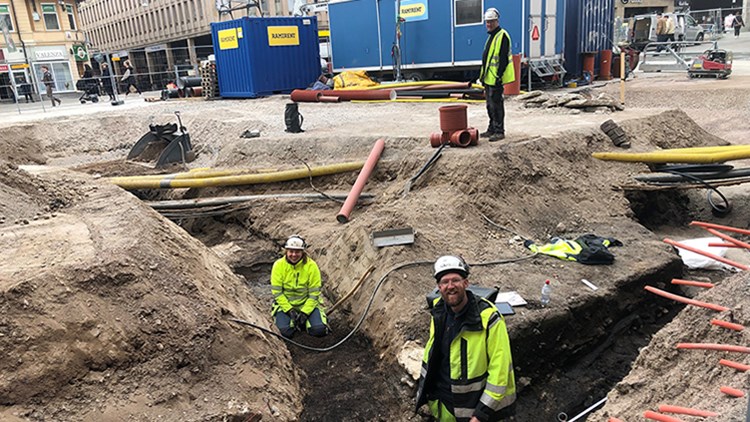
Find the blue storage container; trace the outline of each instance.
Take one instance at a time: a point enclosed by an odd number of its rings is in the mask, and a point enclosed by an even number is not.
[[[569,75],[574,76],[582,76],[584,53],[596,53],[595,68],[599,68],[599,58],[598,53],[602,50],[609,50],[613,47],[612,43],[614,27],[614,2],[610,0],[567,0],[566,27],[570,29],[565,34],[565,65]]]
[[[310,85],[320,76],[321,68],[318,40],[317,17],[245,17],[230,21],[212,23],[211,27],[220,93],[222,97],[235,98],[254,98],[260,96],[290,92],[295,89],[303,89]]]

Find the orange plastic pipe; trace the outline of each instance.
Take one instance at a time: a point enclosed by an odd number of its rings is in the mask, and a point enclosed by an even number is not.
[[[746,353],[750,353],[750,348],[748,347],[732,345],[721,344],[701,343],[678,343],[676,347],[679,349],[691,349],[710,350],[732,352]]]
[[[708,244],[708,246],[713,247],[720,247],[734,248],[738,248],[742,247],[732,243],[716,243],[712,242]]]
[[[654,420],[662,422],[684,422],[683,420],[670,416],[651,411],[646,411],[643,416],[648,419]]]
[[[723,359],[722,358],[719,362],[720,365],[722,365],[744,372],[750,369],[750,365],[747,365],[739,363],[734,361]]]
[[[719,388],[721,392],[730,396],[740,398],[745,396],[745,393],[742,391],[731,387],[725,386],[723,386]]]
[[[693,416],[708,417],[712,417],[719,416],[719,413],[677,406],[669,405],[660,405],[658,408],[659,412],[664,413],[672,413],[688,415]]]
[[[350,214],[358,200],[359,197],[368,179],[375,167],[384,149],[385,144],[383,139],[378,139],[372,149],[349,194],[337,216],[337,221],[342,224],[348,222]]]
[[[713,283],[705,282],[701,282],[688,280],[678,279],[672,279],[671,283],[677,285],[687,285],[697,287],[708,288],[712,288],[715,286]]]
[[[748,266],[741,264],[735,262],[711,253],[706,252],[697,248],[692,247],[672,240],[666,237],[663,241],[673,246],[693,252],[710,258],[718,261],[735,267],[744,270],[750,269]]]
[[[645,290],[663,297],[683,303],[706,308],[716,311],[721,312],[728,310],[729,308],[723,306],[705,302],[699,301],[681,296],[673,294],[651,286],[644,286]]]
[[[710,228],[703,228],[712,234],[726,241],[743,248],[750,249],[750,244],[743,242],[725,234],[721,233],[714,229]]]
[[[623,421],[617,418],[612,417],[610,418],[609,418],[608,422],[621,422]]]
[[[750,230],[742,229],[729,226],[720,225],[712,223],[708,223],[696,221],[693,221],[688,225],[701,227],[706,228],[710,228],[728,231],[737,233],[742,234],[750,235]]]
[[[742,331],[744,328],[744,326],[739,324],[729,322],[721,320],[716,319],[712,319],[711,324],[725,328],[737,331]]]

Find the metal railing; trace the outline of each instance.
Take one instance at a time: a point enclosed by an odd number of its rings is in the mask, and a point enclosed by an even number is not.
[[[654,42],[647,44],[641,53],[641,59],[637,70],[644,72],[682,72],[687,71],[695,58],[709,48],[716,48],[719,44],[715,41],[691,42],[681,41],[676,42]]]

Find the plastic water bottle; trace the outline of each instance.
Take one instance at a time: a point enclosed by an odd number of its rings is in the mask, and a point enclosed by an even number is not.
[[[548,305],[550,302],[551,287],[549,278],[547,279],[541,290],[541,304],[543,307]]]

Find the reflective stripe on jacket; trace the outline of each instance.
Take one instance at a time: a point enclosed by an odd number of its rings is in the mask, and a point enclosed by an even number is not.
[[[467,291],[469,297],[468,310],[459,332],[450,344],[450,375],[454,414],[457,421],[469,421],[473,415],[484,421],[498,421],[503,415],[502,410],[514,403],[516,396],[516,391],[509,338],[503,317],[489,300],[478,297]],[[445,309],[442,298],[437,298],[433,308],[430,329],[430,336],[425,348],[417,397],[417,409],[428,401],[426,386],[434,383],[435,371],[441,369],[433,350],[440,347],[440,337],[444,331]]]
[[[499,66],[501,61],[500,58],[503,38],[507,38],[508,51],[507,54],[507,64],[500,78],[501,83],[504,85],[515,81],[515,73],[511,49],[511,40],[509,35],[503,28],[498,33],[493,36],[488,37],[486,44],[491,43],[488,55],[486,61],[480,70],[480,81],[486,86],[496,86],[500,72]]]
[[[271,289],[275,302],[272,312],[274,314],[279,311],[287,312],[293,308],[309,315],[320,304],[321,282],[321,277],[318,265],[310,258],[305,256],[295,265],[290,264],[284,256],[274,263],[271,274]]]

